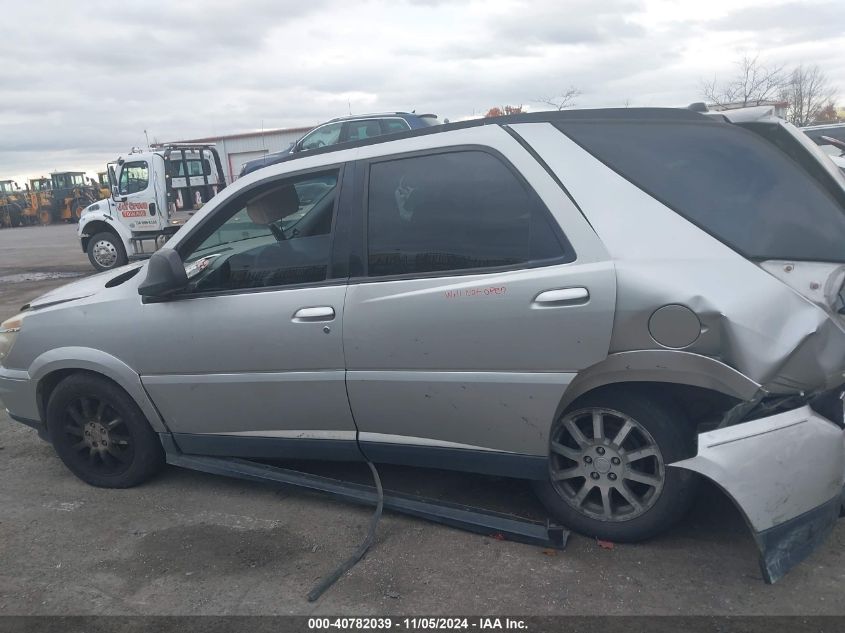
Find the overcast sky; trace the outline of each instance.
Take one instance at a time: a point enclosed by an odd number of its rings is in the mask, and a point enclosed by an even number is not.
[[[311,125],[335,116],[389,110],[428,111],[455,120],[483,112],[493,105],[518,104],[543,110],[537,100],[573,85],[582,90],[577,106],[683,106],[701,99],[701,81],[715,75],[728,77],[743,53],[757,54],[773,63],[817,63],[845,94],[845,0],[790,1],[756,0],[538,0],[527,2],[410,0],[403,2],[312,0],[146,0],[142,2],[31,0],[3,3],[3,30],[0,46],[0,179],[33,176],[58,169],[95,171],[131,147],[143,145],[145,128],[151,139],[170,140],[277,127]]]

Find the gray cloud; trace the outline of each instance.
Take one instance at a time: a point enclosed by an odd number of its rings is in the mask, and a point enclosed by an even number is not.
[[[337,0],[213,0],[72,3],[55,0],[33,0],[4,7],[4,24],[26,24],[26,28],[5,29],[0,42],[0,178],[45,173],[52,169],[95,168],[144,141],[144,129],[152,139],[171,140],[264,128],[309,125],[348,112],[418,109],[457,119],[506,103],[541,107],[534,100],[574,84],[582,90],[579,106],[682,105],[699,100],[701,76],[732,72],[732,60],[744,49],[757,50],[779,61],[821,63],[837,84],[845,86],[845,63],[829,51],[842,49],[845,9],[840,0],[808,4],[795,2],[762,9],[739,5],[717,18],[709,17],[710,6],[666,17],[656,15],[645,0],[495,2],[426,0],[345,2]],[[796,41],[803,46],[800,59],[795,57]]]
[[[794,1],[781,4],[741,8],[706,24],[712,30],[754,32],[759,40],[769,45],[790,44],[821,39],[838,38],[842,36],[845,29],[845,2],[819,2]]]

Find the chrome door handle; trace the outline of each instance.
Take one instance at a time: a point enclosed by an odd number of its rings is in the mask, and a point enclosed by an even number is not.
[[[329,306],[319,306],[317,307],[308,307],[297,310],[292,319],[295,322],[309,322],[330,321],[335,318],[335,312],[333,308]]]
[[[549,290],[542,292],[535,297],[534,304],[546,307],[577,305],[586,304],[590,296],[588,289],[583,287],[568,288]]]

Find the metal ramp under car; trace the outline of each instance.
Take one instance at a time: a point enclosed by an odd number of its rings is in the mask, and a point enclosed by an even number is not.
[[[349,502],[377,507],[368,537],[355,555],[309,594],[309,600],[314,600],[362,557],[373,540],[375,528],[382,508],[475,533],[537,546],[561,550],[565,548],[570,532],[561,526],[546,522],[537,521],[467,505],[396,492],[383,493],[380,480],[374,466],[368,462],[373,473],[376,485],[372,486],[274,466],[243,459],[201,456],[182,453],[167,435],[163,435],[167,463],[197,471],[274,485],[291,486],[328,494]]]
[[[564,549],[569,535],[568,529],[548,522],[544,523],[467,505],[447,502],[414,495],[393,492],[384,494],[384,508],[483,535],[501,535],[508,540],[549,548]],[[377,501],[376,487],[326,477],[300,471],[286,469],[242,459],[199,456],[167,452],[167,463],[192,470],[270,484],[294,486],[314,491],[327,493],[344,500],[363,505],[375,505]]]

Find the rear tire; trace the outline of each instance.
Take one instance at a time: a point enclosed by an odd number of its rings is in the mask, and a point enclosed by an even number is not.
[[[87,373],[79,373],[67,377],[57,385],[50,397],[46,413],[48,434],[56,452],[65,465],[80,479],[93,486],[112,488],[127,488],[143,483],[161,470],[165,462],[164,451],[158,437],[133,399],[119,387],[107,379]]]
[[[89,239],[87,249],[89,260],[94,267],[99,271],[104,271],[113,269],[127,264],[128,260],[124,246],[119,237],[113,233],[109,232],[102,232],[95,235]]]
[[[694,473],[680,468],[667,468],[668,464],[695,455],[694,435],[679,409],[663,399],[645,396],[633,390],[617,389],[596,392],[579,399],[553,426],[551,435],[549,480],[535,482],[535,492],[551,514],[565,525],[585,535],[617,542],[634,542],[651,538],[665,531],[683,517],[693,501],[698,480]]]

